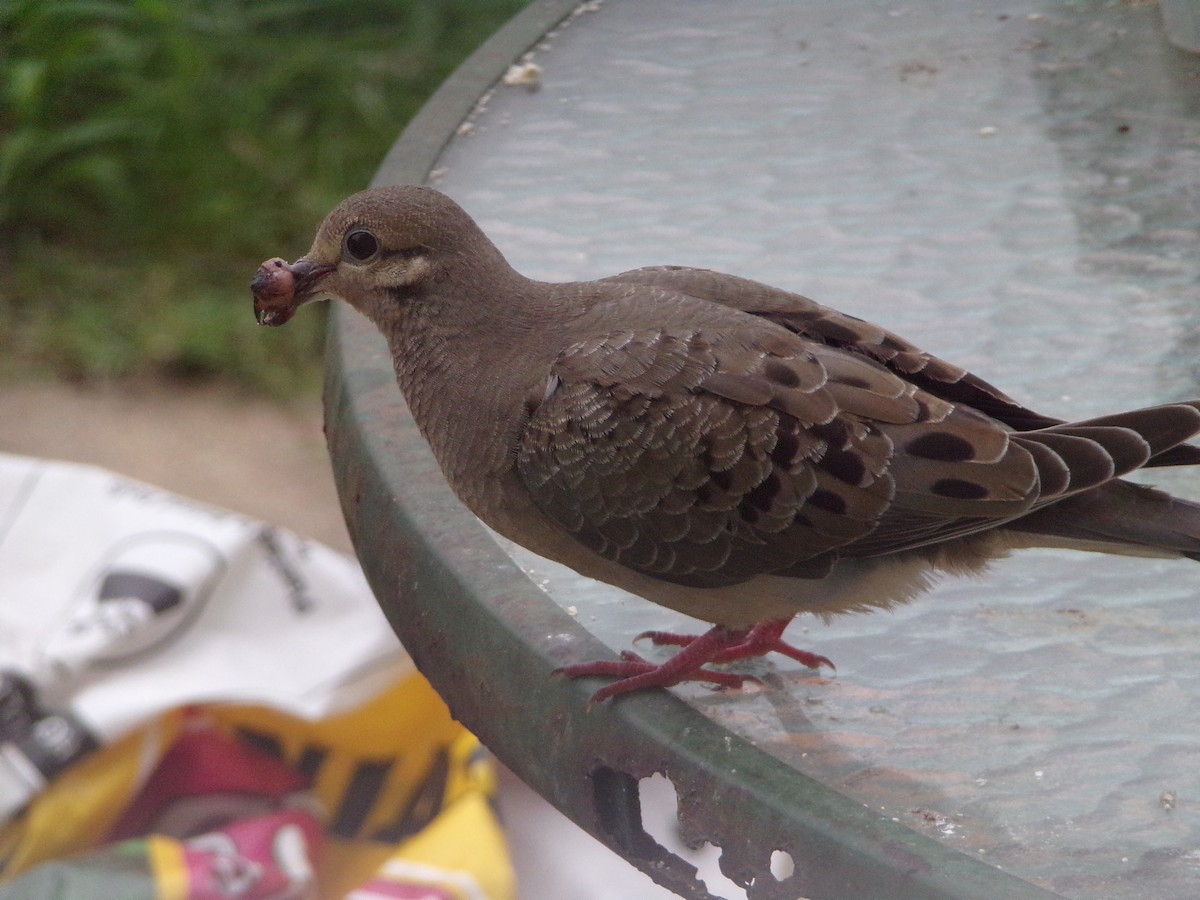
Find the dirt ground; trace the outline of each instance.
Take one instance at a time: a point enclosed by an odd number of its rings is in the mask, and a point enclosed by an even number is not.
[[[346,552],[351,552],[326,455],[319,398],[307,398],[288,408],[260,399],[251,399],[226,386],[136,385],[81,387],[51,382],[0,386],[0,452],[93,464],[187,496],[271,522]]]

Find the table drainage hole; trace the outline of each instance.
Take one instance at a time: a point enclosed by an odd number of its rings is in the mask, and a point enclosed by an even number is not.
[[[663,847],[696,867],[697,875],[711,894],[730,900],[746,900],[746,891],[723,875],[719,869],[720,847],[706,841],[698,850],[687,847],[680,837],[678,823],[678,797],[675,787],[669,778],[659,773],[639,780],[639,796],[641,807],[643,829]]]

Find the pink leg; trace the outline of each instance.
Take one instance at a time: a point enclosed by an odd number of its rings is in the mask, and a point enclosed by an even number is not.
[[[782,634],[791,621],[790,617],[760,622],[750,629],[729,633],[738,637],[737,641],[729,645],[707,661],[714,663],[725,663],[764,655],[770,652],[778,652],[800,662],[810,668],[828,667],[836,671],[836,667],[828,658],[795,647],[782,640]],[[648,639],[657,646],[677,646],[686,647],[696,640],[695,636],[661,631],[650,631],[638,635],[636,639]]]
[[[827,657],[797,648],[782,640],[782,635],[791,620],[787,618],[763,621],[753,627],[742,642],[726,650],[711,661],[724,663],[746,658],[764,655],[769,652],[778,652],[795,660],[810,668],[817,669],[824,665],[835,671],[837,667]]]
[[[703,667],[709,663],[723,663],[779,652],[811,668],[836,667],[826,658],[794,647],[782,640],[782,634],[791,619],[777,619],[760,623],[752,628],[735,630],[717,626],[699,636],[683,635],[670,632],[646,632],[637,638],[647,638],[657,645],[678,646],[682,648],[675,656],[660,665],[653,664],[632,653],[621,653],[621,662],[601,661],[571,665],[556,670],[555,674],[570,678],[590,676],[613,677],[619,679],[597,691],[589,702],[589,706],[621,694],[653,687],[667,687],[685,681],[705,681],[725,687],[740,687],[747,680],[758,681],[754,677],[713,671]]]
[[[592,676],[615,677],[619,679],[597,691],[590,699],[589,706],[622,694],[653,687],[668,687],[684,681],[705,681],[725,687],[740,687],[746,680],[758,680],[748,676],[705,670],[703,666],[724,650],[740,643],[746,636],[746,631],[731,631],[721,626],[715,627],[687,642],[679,652],[662,664],[655,665],[630,652],[621,653],[621,662],[599,661],[570,665],[557,669],[554,674],[570,678]]]

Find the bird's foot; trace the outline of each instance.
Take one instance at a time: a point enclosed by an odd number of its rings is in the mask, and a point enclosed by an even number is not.
[[[790,622],[789,617],[761,622],[749,629],[728,632],[737,639],[706,661],[713,663],[725,663],[764,655],[770,652],[777,652],[795,660],[810,668],[817,669],[824,666],[836,671],[834,663],[826,657],[793,646],[782,639],[782,634]],[[687,647],[697,640],[698,636],[659,631],[647,631],[638,635],[635,640],[647,639],[657,646],[674,646]]]
[[[740,688],[747,681],[759,682],[754,676],[714,671],[703,667],[710,663],[724,663],[765,654],[773,651],[782,653],[812,668],[824,665],[835,668],[827,658],[798,649],[782,641],[781,635],[790,620],[780,619],[761,623],[751,628],[738,630],[717,626],[698,636],[682,635],[669,632],[648,632],[638,636],[650,640],[657,645],[678,646],[682,648],[675,656],[661,664],[656,665],[630,652],[622,652],[620,661],[600,661],[570,665],[557,669],[554,674],[568,678],[591,677],[614,677],[619,679],[597,691],[589,701],[588,707],[619,695],[654,687],[669,687],[684,681],[702,681],[726,688]]]
[[[660,665],[652,663],[629,651],[623,651],[620,661],[597,661],[566,666],[555,670],[554,675],[573,679],[592,676],[613,677],[619,679],[595,692],[587,703],[589,708],[614,696],[654,687],[667,687],[686,681],[704,681],[723,688],[740,688],[747,681],[759,682],[754,676],[712,671],[699,665],[687,671],[677,671],[671,665],[672,659]]]

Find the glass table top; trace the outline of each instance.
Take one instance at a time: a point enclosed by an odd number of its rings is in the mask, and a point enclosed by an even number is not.
[[[661,263],[710,267],[778,285],[878,323],[975,372],[1042,413],[1075,419],[1200,395],[1200,57],[1169,46],[1155,5],[1132,3],[932,0],[918,2],[722,2],[718,0],[606,0],[545,39],[530,58],[541,69],[534,87],[497,85],[442,154],[431,183],[455,197],[525,275],[571,281]],[[794,643],[832,658],[838,674],[816,674],[777,656],[742,667],[764,679],[764,688],[720,693],[693,684],[674,691],[763,750],[886,815],[1052,891],[1075,897],[1177,897],[1200,893],[1200,570],[1191,562],[1121,558],[1045,550],[1021,552],[976,579],[944,579],[923,597],[894,611],[822,621],[801,615],[787,634]],[[585,627],[618,651],[645,629],[691,630],[705,626],[517,551],[513,558]],[[1200,500],[1197,472],[1156,470],[1157,485]]]

